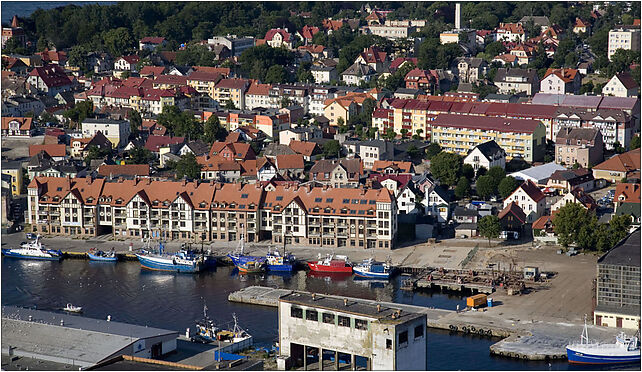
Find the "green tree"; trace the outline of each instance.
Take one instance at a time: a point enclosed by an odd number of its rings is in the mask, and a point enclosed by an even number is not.
[[[127,51],[132,49],[134,45],[134,42],[128,29],[124,27],[118,27],[120,28],[111,29],[107,31],[103,34],[103,40],[104,44],[108,49],[111,54],[115,57],[124,55]]]
[[[407,152],[408,156],[412,159],[415,159],[421,157],[421,151],[414,145],[410,145],[407,150]]]
[[[578,241],[578,239],[582,226],[590,224],[589,213],[584,207],[577,203],[569,203],[559,209],[558,212],[553,219],[553,223],[555,227],[555,231],[558,236],[558,243],[565,247]]]
[[[176,173],[176,178],[179,179],[186,177],[190,179],[200,179],[201,177],[200,170],[201,172],[202,165],[198,163],[194,154],[190,152],[182,156],[177,162],[172,164]]]
[[[230,99],[226,101],[224,105],[224,108],[228,110],[233,110],[237,109],[237,108],[233,100]]]
[[[460,177],[462,161],[461,156],[448,152],[441,152],[432,158],[430,165],[430,172],[446,187],[454,185]]]
[[[485,216],[478,221],[477,227],[480,235],[487,238],[489,243],[489,248],[491,245],[491,239],[498,238],[500,234],[501,230],[501,225],[499,220],[497,216],[491,215],[487,215],[489,216]]]
[[[469,180],[465,177],[463,176],[461,177],[460,177],[454,191],[455,195],[458,199],[461,199],[469,196],[470,194],[471,189]]]
[[[429,161],[430,160],[442,151],[441,146],[436,142],[432,142],[427,146],[426,151],[426,157]]]
[[[390,128],[386,128],[386,130],[383,136],[384,139],[391,141],[395,139],[397,135],[394,130],[395,129]]]
[[[499,41],[494,41],[487,45],[485,49],[485,52],[491,59],[498,55],[502,54],[506,52],[506,49],[503,43]]]
[[[631,140],[630,143],[630,148],[631,150],[635,149],[640,148],[640,136],[638,135],[634,135]]]
[[[493,178],[489,175],[485,175],[478,178],[476,182],[476,187],[477,195],[484,199],[486,199],[495,193],[496,188],[494,186],[494,182]]]
[[[511,195],[513,191],[515,191],[519,185],[519,183],[515,178],[508,176],[505,177],[505,178],[501,180],[498,186],[499,195],[504,199]]]
[[[481,166],[477,169],[476,176],[478,178],[482,176],[487,174],[488,170],[484,166]]]
[[[132,110],[130,114],[129,120],[130,122],[130,132],[132,137],[137,137],[139,133],[139,131],[142,125],[142,118],[140,114],[137,110]]]
[[[501,167],[497,166],[493,166],[488,170],[487,175],[491,177],[493,180],[493,188],[496,189],[501,181],[506,175],[506,174],[505,170]]]
[[[84,162],[88,165],[89,165],[90,161],[96,159],[103,159],[109,155],[111,155],[111,149],[105,148],[100,148],[97,146],[93,145],[88,148],[88,152]]]
[[[462,167],[462,176],[466,177],[469,181],[473,179],[475,175],[475,172],[471,164],[463,164]]]
[[[64,112],[63,115],[66,118],[70,120],[77,125],[83,122],[87,118],[94,117],[94,111],[93,102],[86,100],[78,103],[72,108]]]
[[[341,145],[340,145],[339,141],[335,140],[331,140],[324,143],[323,148],[323,153],[325,158],[329,158],[338,157],[340,156]]]
[[[201,122],[195,118],[191,111],[182,111],[176,106],[167,105],[163,107],[162,113],[157,116],[157,122],[167,128],[169,133],[175,136],[184,136],[193,139],[200,138],[203,133],[203,128]]]
[[[272,65],[267,71],[265,78],[265,83],[271,84],[284,83],[287,81],[287,73],[284,67],[280,65]]]
[[[128,164],[150,164],[155,158],[154,154],[149,150],[143,147],[136,146],[128,152],[129,158],[127,161]]]
[[[212,143],[215,141],[224,141],[228,134],[228,132],[221,124],[219,119],[217,115],[211,115],[206,122],[204,126],[204,134],[203,139],[207,144]]]

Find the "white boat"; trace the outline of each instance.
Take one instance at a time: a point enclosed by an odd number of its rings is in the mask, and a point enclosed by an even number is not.
[[[567,346],[567,355],[569,363],[576,364],[607,364],[640,363],[640,341],[637,335],[632,337],[627,337],[622,331],[616,338],[616,342],[608,344],[606,343],[590,343],[588,336],[588,330],[585,319],[584,329],[580,338],[580,344],[571,344]]]
[[[70,303],[68,303],[63,309],[64,311],[78,313],[82,312],[82,307],[78,306],[75,306]]]
[[[62,259],[62,252],[58,250],[47,249],[41,242],[40,234],[38,235],[35,240],[21,243],[19,248],[2,249],[2,254],[7,257],[42,260],[58,261]]]

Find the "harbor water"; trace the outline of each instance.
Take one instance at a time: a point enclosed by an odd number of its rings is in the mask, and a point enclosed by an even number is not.
[[[240,324],[252,334],[259,345],[270,346],[278,336],[277,312],[275,308],[232,303],[227,300],[229,293],[251,285],[269,286],[419,305],[452,310],[465,304],[462,295],[432,292],[414,293],[401,290],[399,276],[388,283],[355,279],[351,276],[335,277],[313,276],[303,270],[291,275],[240,275],[233,267],[219,267],[215,270],[194,275],[166,273],[142,270],[138,262],[101,263],[82,260],[65,260],[58,262],[20,260],[2,257],[2,305],[14,305],[56,311],[70,303],[83,307],[84,316],[105,319],[109,314],[112,320],[176,330],[183,333],[187,327],[194,327],[194,322],[201,317],[204,303],[209,309],[209,315],[221,324],[232,321],[232,313],[236,313]],[[500,339],[450,333],[446,331],[429,330],[428,370],[563,370],[588,368],[569,366],[565,361],[545,362],[531,362],[490,356],[488,347]]]

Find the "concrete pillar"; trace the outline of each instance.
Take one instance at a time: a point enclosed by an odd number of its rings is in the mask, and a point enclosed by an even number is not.
[[[354,354],[351,354],[351,370],[356,370],[356,365],[355,361],[356,359]]]
[[[323,371],[323,348],[319,348],[319,366],[318,370],[321,371]]]
[[[367,358],[367,364],[366,369],[369,371],[373,370],[372,369],[372,360],[371,358]]]
[[[303,370],[306,371],[307,369],[307,346],[304,345],[303,348],[304,348],[303,365]]]
[[[338,372],[339,368],[339,355],[338,351],[335,351],[335,368]]]

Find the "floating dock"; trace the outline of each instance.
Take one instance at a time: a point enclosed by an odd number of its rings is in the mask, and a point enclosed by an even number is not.
[[[427,314],[427,326],[431,328],[482,336],[504,338],[490,347],[491,354],[513,358],[532,360],[545,360],[566,359],[566,345],[577,340],[582,331],[583,325],[579,324],[544,322],[522,321],[501,316],[493,315],[483,309],[476,311],[456,311],[424,307],[420,306],[386,302],[341,296],[333,296],[324,294],[324,296],[333,297],[371,304],[377,304],[410,312]],[[278,299],[282,296],[295,292],[294,290],[257,286],[250,286],[229,294],[228,301],[274,307],[278,307]],[[596,339],[611,342],[617,333],[617,329],[589,326],[592,337]],[[295,291],[305,293],[305,291]]]

